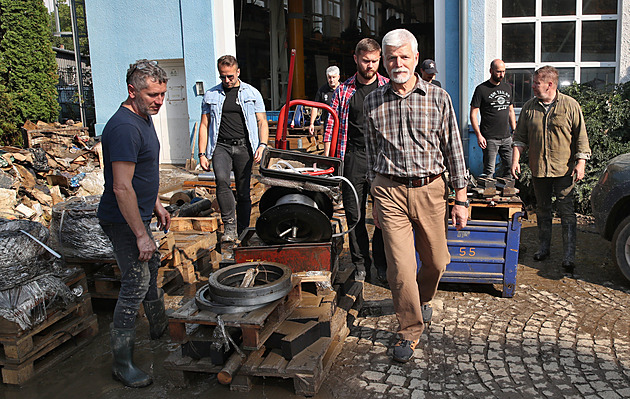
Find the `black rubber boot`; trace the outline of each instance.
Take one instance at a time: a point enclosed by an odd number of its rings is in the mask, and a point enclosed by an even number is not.
[[[576,223],[562,223],[563,250],[563,260],[562,265],[565,270],[570,273],[574,272],[575,264],[575,259],[577,231],[577,227]]]
[[[135,340],[135,329],[118,329],[111,327],[111,346],[113,358],[112,372],[114,379],[121,381],[126,386],[136,388],[146,387],[152,383],[152,378],[146,373],[134,365],[133,360],[133,356]]]
[[[541,261],[549,257],[550,253],[550,249],[552,230],[552,220],[538,220],[538,226],[539,248],[533,257],[535,261]]]
[[[164,298],[164,293],[162,289],[158,289],[159,298],[152,301],[143,301],[144,310],[150,326],[150,335],[151,339],[159,339],[164,333],[168,325],[168,319],[165,311]]]

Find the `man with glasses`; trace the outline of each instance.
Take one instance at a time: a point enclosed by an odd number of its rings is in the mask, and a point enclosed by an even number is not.
[[[217,66],[221,83],[213,87],[206,92],[203,99],[201,120],[199,133],[200,165],[204,170],[209,170],[211,159],[216,181],[216,193],[224,229],[223,242],[234,242],[243,230],[249,227],[251,210],[250,179],[253,162],[260,162],[264,149],[267,145],[268,135],[268,127],[264,102],[260,92],[255,88],[239,79],[240,71],[236,57],[229,55],[224,55],[218,59]],[[235,180],[237,197],[235,201],[230,185],[230,174],[233,170]]]
[[[537,261],[541,261],[549,257],[552,231],[552,197],[556,196],[556,208],[561,219],[563,243],[563,256],[562,267],[568,273],[573,273],[575,266],[575,258],[577,231],[577,220],[574,209],[574,190],[575,182],[584,178],[586,160],[590,159],[591,153],[584,119],[580,105],[575,99],[558,91],[558,70],[551,66],[545,66],[535,71],[532,86],[535,97],[524,104],[520,114],[514,137],[511,172],[515,179],[520,172],[519,157],[526,148],[529,152],[529,164],[532,174],[532,181],[537,203],[536,207],[539,242],[539,248],[532,258]]]
[[[149,227],[153,213],[157,216],[159,226],[166,231],[170,225],[170,215],[158,200],[159,178],[159,154],[160,144],[150,115],[157,114],[163,103],[167,86],[168,74],[154,61],[140,60],[129,66],[126,78],[128,97],[105,126],[102,136],[105,187],[98,210],[100,224],[112,243],[116,260],[121,273],[121,286],[114,312],[111,333],[111,344],[114,361],[112,370],[113,376],[127,386],[139,388],[153,383],[151,377],[133,364],[133,353],[135,338],[135,321],[139,307],[142,302],[150,325],[151,339],[158,339],[165,331],[168,321],[165,312],[163,291],[157,287],[157,275],[160,264],[160,255]]]

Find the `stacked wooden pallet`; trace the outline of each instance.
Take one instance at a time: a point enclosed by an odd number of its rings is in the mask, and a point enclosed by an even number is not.
[[[51,309],[47,309],[47,316],[45,320],[27,330],[22,330],[16,323],[0,318],[0,342],[2,349],[0,356],[0,366],[2,366],[2,381],[6,384],[21,385],[37,374],[57,364],[90,342],[93,337],[98,333],[98,325],[97,316],[92,312],[91,298],[87,290],[87,281],[84,271],[78,270],[66,279],[66,285],[72,289],[80,286],[83,290],[83,294],[78,301],[66,306],[57,305]]]
[[[241,328],[236,340],[245,356],[235,353],[224,363],[208,357],[193,358],[186,349],[186,344],[194,340],[196,347],[201,347],[194,334],[187,333],[194,324],[213,325],[217,323],[217,315],[207,311],[199,311],[192,301],[170,316],[170,337],[184,345],[169,356],[163,365],[179,383],[186,383],[186,372],[216,373],[221,383],[229,383],[232,390],[249,391],[256,377],[272,377],[293,380],[296,393],[309,396],[315,395],[343,345],[345,339],[349,333],[348,324],[354,309],[362,303],[362,284],[358,282],[335,282],[335,286],[342,291],[334,291],[328,272],[326,285],[321,278],[307,277],[285,298],[260,310],[239,314],[221,315],[224,325]],[[338,276],[347,277],[348,273],[339,273]]]
[[[193,218],[173,218],[172,229],[167,233],[160,232],[153,235],[159,243],[159,249],[161,256],[161,265],[158,272],[158,286],[168,293],[176,290],[184,284],[191,284],[206,278],[212,270],[218,268],[220,256],[216,249],[217,239],[216,232],[219,226],[218,217]],[[71,259],[66,261],[69,266],[79,266],[85,269],[89,279],[90,291],[94,298],[114,299],[118,297],[121,276],[120,271],[114,260],[100,260],[96,261]]]

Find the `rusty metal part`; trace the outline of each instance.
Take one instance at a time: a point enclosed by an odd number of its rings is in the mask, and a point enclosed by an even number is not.
[[[267,303],[262,303],[257,305],[245,306],[236,306],[223,304],[215,302],[210,298],[208,285],[204,285],[201,289],[198,290],[195,297],[195,301],[198,308],[202,310],[207,310],[217,314],[224,314],[248,312],[262,307],[267,305]]]

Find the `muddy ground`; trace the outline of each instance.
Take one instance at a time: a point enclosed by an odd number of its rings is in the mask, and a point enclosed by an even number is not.
[[[158,341],[148,340],[148,324],[144,318],[138,320],[138,337],[136,349],[136,363],[154,376],[154,385],[140,390],[127,388],[112,380],[110,372],[111,360],[108,331],[114,301],[95,301],[95,309],[99,319],[100,333],[90,344],[52,369],[38,375],[22,387],[0,385],[0,399],[63,398],[169,398],[192,397],[253,398],[284,398],[301,397],[294,394],[292,380],[256,379],[252,391],[248,393],[231,392],[227,386],[221,386],[213,375],[194,374],[187,388],[175,386],[161,364],[169,352],[178,349],[178,344],[171,343],[167,336]],[[566,294],[568,280],[578,280],[626,292],[630,289],[630,283],[624,279],[612,260],[610,243],[598,236],[589,218],[580,218],[576,274],[569,276],[564,274],[560,266],[562,246],[559,223],[554,224],[552,251],[552,256],[544,262],[534,262],[531,258],[537,247],[536,224],[531,220],[524,220],[521,240],[516,292],[514,298],[507,301],[519,301],[520,293],[528,287]],[[321,399],[364,397],[362,392],[348,385],[354,371],[352,361],[336,362],[316,397]],[[440,284],[438,298],[445,303],[465,293],[473,293],[482,300],[501,297],[500,287],[490,285]],[[383,286],[365,284],[365,298],[368,304],[388,303],[389,290]],[[583,328],[615,328],[614,323],[607,327],[605,318],[595,312],[592,316],[601,322]],[[181,297],[172,297],[169,301],[169,307],[177,307]],[[348,264],[349,256],[345,252],[342,258],[343,264]],[[182,295],[191,295],[195,291],[189,287]],[[180,179],[179,172],[174,172],[174,179]],[[391,313],[391,309],[382,309],[384,314]],[[371,314],[378,313],[378,309],[370,309]],[[352,329],[350,340],[357,330]],[[630,295],[626,296],[630,305]]]

